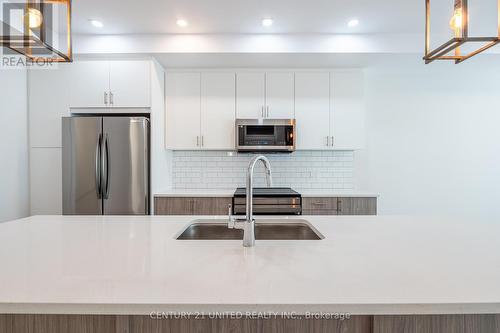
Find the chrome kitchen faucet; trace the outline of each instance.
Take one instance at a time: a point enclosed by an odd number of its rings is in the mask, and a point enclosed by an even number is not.
[[[243,244],[244,247],[253,247],[255,244],[255,221],[253,218],[253,175],[255,166],[259,160],[264,164],[266,175],[267,186],[272,188],[272,175],[270,162],[264,155],[256,155],[250,162],[248,166],[246,184],[246,218],[236,218],[232,216],[231,207],[229,209],[229,215],[228,228],[233,229],[241,229],[244,231]]]

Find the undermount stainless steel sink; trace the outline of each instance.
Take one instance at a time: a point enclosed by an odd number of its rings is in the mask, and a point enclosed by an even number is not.
[[[255,229],[255,236],[257,240],[320,240],[324,238],[308,221],[301,219],[263,219],[261,220],[256,220]],[[227,220],[206,219],[202,220],[200,219],[191,222],[176,239],[179,240],[239,240],[243,239],[243,230],[239,229],[229,229],[227,225]]]

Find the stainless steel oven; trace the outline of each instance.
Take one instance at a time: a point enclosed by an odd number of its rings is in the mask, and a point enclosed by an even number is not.
[[[295,119],[236,119],[236,147],[238,151],[243,152],[293,152],[295,148],[296,132]]]
[[[254,215],[302,215],[302,199],[301,194],[289,188],[254,188],[253,195],[253,211]],[[246,215],[246,188],[237,188],[233,196],[232,203],[233,215]]]

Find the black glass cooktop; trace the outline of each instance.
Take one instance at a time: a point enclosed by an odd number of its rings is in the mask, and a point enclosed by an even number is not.
[[[290,188],[270,187],[269,188],[265,187],[257,187],[253,189],[253,197],[296,197],[301,194],[295,191]],[[234,194],[234,197],[246,197],[246,188],[237,188]]]

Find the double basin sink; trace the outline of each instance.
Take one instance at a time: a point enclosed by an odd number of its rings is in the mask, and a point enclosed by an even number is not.
[[[257,219],[255,225],[255,236],[256,240],[320,240],[325,237],[307,221],[302,219]],[[237,229],[229,229],[227,226],[227,220],[221,219],[199,219],[191,222],[181,233],[176,239],[181,240],[243,240],[243,230]]]

